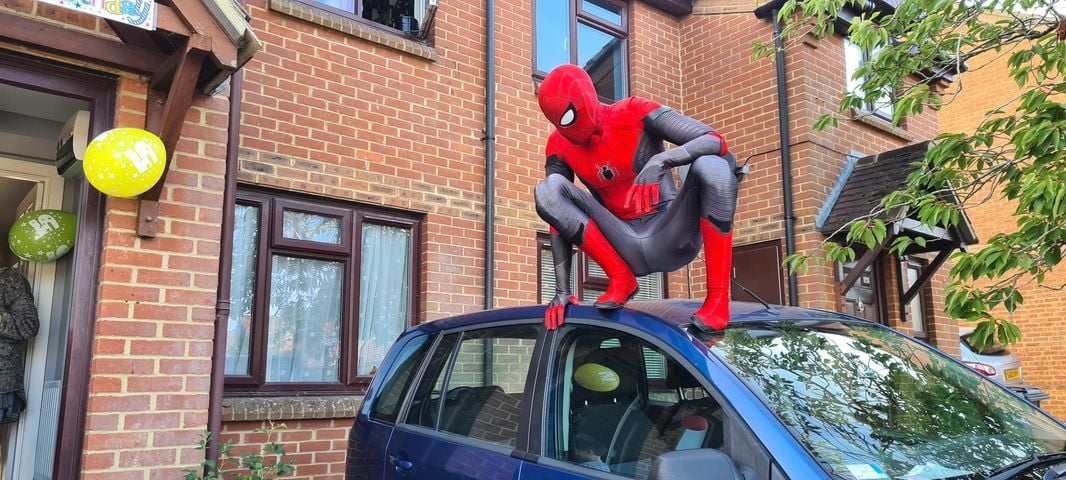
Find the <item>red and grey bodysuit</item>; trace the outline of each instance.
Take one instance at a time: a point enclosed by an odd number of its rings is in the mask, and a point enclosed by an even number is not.
[[[554,68],[541,85],[537,95],[543,113],[557,127],[546,144],[546,178],[535,189],[537,213],[551,226],[551,244],[554,258],[557,294],[549,305],[545,323],[551,329],[563,323],[565,305],[576,301],[569,291],[571,248],[576,245],[603,268],[610,281],[607,292],[596,300],[595,306],[602,309],[619,308],[638,291],[635,275],[673,271],[690,262],[698,252],[701,241],[705,249],[708,287],[705,302],[693,315],[694,324],[702,328],[723,328],[728,322],[728,294],[732,253],[732,223],[736,205],[737,183],[734,172],[735,160],[722,137],[709,127],[659,104],[639,97],[631,97],[606,106],[600,103],[591,79],[584,70],[571,64]],[[676,185],[672,168],[689,164],[689,171],[680,189]],[[587,192],[573,184],[576,175],[588,188]],[[664,151],[663,140],[679,146]]]

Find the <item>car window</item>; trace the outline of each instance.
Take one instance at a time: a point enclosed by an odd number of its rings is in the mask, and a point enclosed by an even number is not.
[[[403,399],[430,345],[429,336],[423,335],[408,342],[399,353],[390,370],[384,373],[386,379],[375,402],[369,416],[377,420],[389,423],[395,422]]]
[[[440,407],[440,398],[447,368],[459,338],[459,333],[446,335],[442,338],[435,349],[423,373],[407,414],[406,423],[436,429]]]
[[[844,477],[871,469],[885,472],[885,478],[929,478],[930,472],[938,472],[936,478],[986,478],[992,471],[1033,455],[1062,451],[1066,445],[1066,429],[1037,410],[971,370],[902,335],[873,324],[813,320],[802,322],[796,321],[735,323],[725,330],[701,336],[713,354],[725,362],[764,401],[829,472]]]
[[[531,326],[517,326],[486,329],[464,333],[460,339],[452,338],[447,346],[444,341],[436,352],[416,394],[417,409],[414,405],[408,422],[438,430],[511,447],[516,446],[526,380],[537,338],[537,329]],[[449,366],[433,365],[442,347],[454,352]]]
[[[584,326],[571,326],[565,328],[554,366],[549,391],[548,445],[545,452],[547,456],[588,468],[640,479],[648,479],[653,460],[662,453],[693,448],[720,448],[725,430],[724,412],[720,405],[687,370],[656,347],[633,336],[610,330]]]

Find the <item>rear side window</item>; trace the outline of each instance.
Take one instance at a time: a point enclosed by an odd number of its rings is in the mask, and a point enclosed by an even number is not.
[[[525,385],[537,337],[537,329],[530,326],[518,326],[487,329],[464,333],[457,347],[448,346],[449,351],[455,350],[447,368],[443,368],[441,352],[446,341],[434,353],[430,366],[422,378],[408,419],[410,423],[479,440],[512,447],[517,443]],[[456,345],[452,338],[450,345]]]
[[[404,397],[414,378],[430,344],[428,336],[422,336],[412,340],[406,344],[387,373],[379,395],[370,413],[371,418],[388,423],[395,423]]]

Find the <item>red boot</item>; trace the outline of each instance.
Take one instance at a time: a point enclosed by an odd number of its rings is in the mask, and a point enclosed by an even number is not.
[[[704,241],[707,276],[707,295],[702,305],[692,316],[693,323],[696,327],[706,331],[723,329],[729,323],[729,292],[732,264],[732,232],[723,234],[704,217],[701,221],[701,229]]]
[[[603,236],[594,222],[590,220],[585,227],[583,244],[578,247],[598,264],[607,275],[609,282],[607,291],[595,301],[594,306],[601,309],[616,309],[621,307],[638,292],[639,286],[633,273],[628,265],[611,245]]]

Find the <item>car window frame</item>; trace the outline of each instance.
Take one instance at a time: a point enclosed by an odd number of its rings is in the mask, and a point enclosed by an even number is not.
[[[675,361],[698,381],[700,385],[722,408],[725,414],[740,424],[748,436],[757,443],[756,448],[767,460],[769,466],[777,465],[783,471],[781,464],[755,430],[749,421],[740,414],[728,397],[687,358],[667,342],[640,329],[614,321],[584,317],[573,317],[567,316],[565,325],[578,325],[602,328],[630,335],[655,347],[667,356],[667,360]],[[562,336],[558,333],[562,328],[550,331],[548,338],[547,358],[542,358],[537,366],[538,376],[544,379],[537,384],[538,389],[533,412],[538,418],[530,417],[528,421],[537,436],[530,436],[529,448],[535,458],[528,460],[546,467],[563,470],[587,477],[615,480],[633,480],[634,477],[594,470],[546,455],[545,450],[548,432],[545,426],[551,413],[547,411],[549,403],[549,378],[558,355]],[[804,454],[813,458],[804,448]],[[711,361],[719,362],[718,358]]]
[[[533,401],[532,395],[536,387],[535,373],[540,370],[539,366],[548,335],[543,325],[543,318],[523,318],[519,319],[508,319],[444,329],[430,333],[435,336],[432,346],[427,352],[411,385],[406,392],[394,427],[416,435],[422,435],[435,440],[455,443],[467,447],[478,448],[522,459],[528,456],[529,433],[531,428],[529,410]],[[499,444],[420,425],[408,423],[408,418],[415,395],[425,376],[429,363],[443,339],[449,334],[460,333],[447,361],[445,376],[446,386],[465,333],[470,332],[511,326],[531,326],[537,329],[536,341],[527,373],[521,405],[522,417],[518,423],[518,432],[514,448]]]

